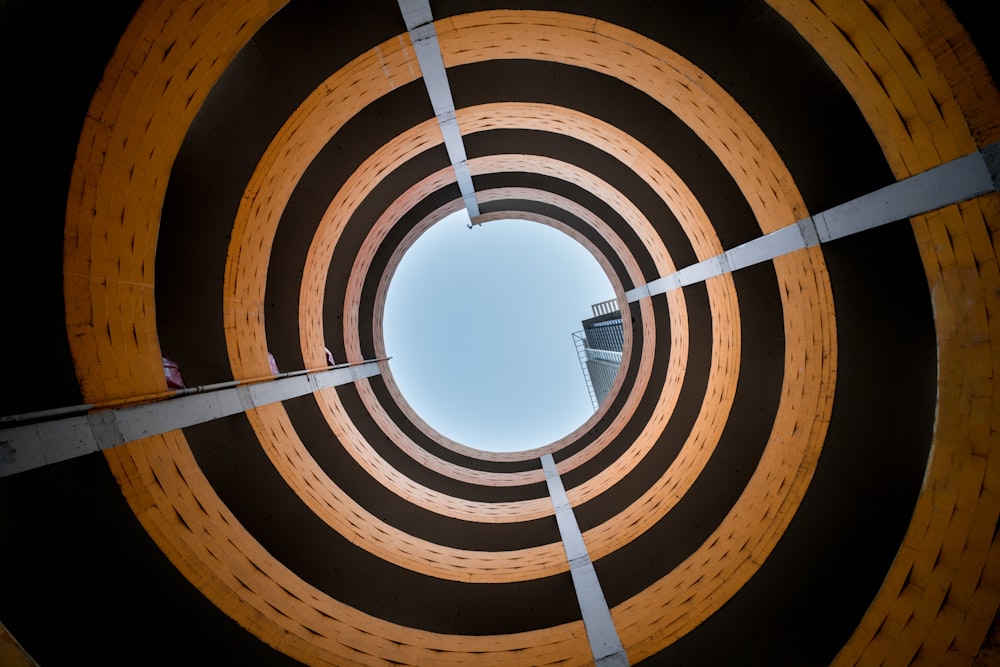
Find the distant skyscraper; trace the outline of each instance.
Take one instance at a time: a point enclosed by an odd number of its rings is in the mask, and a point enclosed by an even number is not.
[[[594,409],[598,408],[611,390],[621,365],[624,343],[624,335],[622,318],[615,299],[592,305],[593,317],[582,322],[583,329],[573,334],[574,341]]]

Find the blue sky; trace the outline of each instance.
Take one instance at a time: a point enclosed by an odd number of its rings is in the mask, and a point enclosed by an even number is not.
[[[442,220],[422,235],[404,256],[390,284],[385,307],[383,330],[391,371],[404,397],[426,422],[446,436],[466,445],[492,451],[517,451],[543,445],[570,433],[594,413],[571,336],[591,314],[590,305],[615,297],[610,283],[594,257],[582,246],[560,231],[537,223],[520,220],[497,220],[469,229],[468,214],[464,210]]]

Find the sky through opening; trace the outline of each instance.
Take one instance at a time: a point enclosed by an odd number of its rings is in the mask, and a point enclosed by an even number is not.
[[[425,422],[442,434],[465,445],[488,451],[517,451],[545,445],[572,432],[594,413],[571,336],[591,314],[590,305],[615,297],[612,286],[595,258],[581,245],[564,233],[542,224],[517,219],[492,221],[471,229],[465,210],[437,222],[408,249],[390,282],[385,305],[383,333],[392,374],[404,397]]]

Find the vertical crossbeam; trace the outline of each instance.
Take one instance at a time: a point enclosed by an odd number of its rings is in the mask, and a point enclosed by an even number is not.
[[[550,453],[540,457],[563,544],[570,567],[570,571],[595,664],[599,667],[627,667],[629,662],[619,638],[605,598],[553,458]]]
[[[480,214],[462,137],[457,121],[454,103],[438,41],[429,4],[426,0],[397,0],[410,35],[425,84],[444,139],[444,143],[470,220],[474,221]]]

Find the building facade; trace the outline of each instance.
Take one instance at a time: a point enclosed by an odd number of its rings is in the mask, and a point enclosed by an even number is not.
[[[572,334],[595,411],[603,403],[611,391],[621,367],[624,349],[624,328],[620,310],[615,299],[592,306],[593,316],[582,321],[582,329]]]

